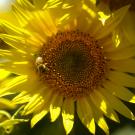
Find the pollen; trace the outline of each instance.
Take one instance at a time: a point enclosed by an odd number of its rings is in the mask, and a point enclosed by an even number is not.
[[[48,39],[47,43],[43,45],[39,52],[39,56],[41,60],[42,57],[42,64],[39,65],[43,67],[41,71],[39,69],[38,73],[41,81],[48,86],[48,88],[54,91],[55,92],[57,92],[66,98],[74,98],[75,100],[83,96],[89,95],[90,93],[100,85],[101,85],[103,79],[105,75],[106,67],[106,60],[103,53],[103,49],[97,40],[90,36],[90,34],[81,32],[77,30],[75,31],[59,32],[54,36],[49,39]],[[48,70],[45,69],[47,68]]]

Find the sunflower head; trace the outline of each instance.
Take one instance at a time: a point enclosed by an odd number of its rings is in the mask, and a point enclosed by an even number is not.
[[[23,115],[33,114],[33,118],[31,120],[31,125],[32,127],[50,111],[51,122],[56,120],[60,114],[62,114],[63,122],[67,135],[71,130],[74,123],[74,112],[76,111],[83,124],[88,128],[91,133],[95,134],[95,122],[107,134],[109,134],[109,129],[103,116],[105,116],[119,123],[119,119],[116,111],[131,119],[135,119],[133,113],[124,105],[120,99],[130,102],[135,103],[134,95],[127,87],[135,88],[134,82],[135,78],[134,76],[126,73],[135,73],[135,62],[134,58],[135,54],[135,47],[128,42],[119,26],[130,6],[126,6],[108,15],[100,11],[96,6],[94,0],[84,0],[77,2],[76,1],[46,0],[41,1],[37,0],[17,0],[13,6],[12,10],[19,24],[16,26],[4,20],[1,20],[0,27],[4,31],[0,34],[0,38],[11,47],[7,49],[0,48],[1,58],[3,59],[0,63],[1,68],[15,74],[12,78],[8,79],[2,83],[1,90],[11,92],[15,92],[20,93],[11,101],[16,104],[25,104],[21,113]]]
[[[77,30],[78,31],[70,31],[60,32],[58,33],[54,36],[48,39],[47,43],[45,43],[39,52],[37,57],[36,60],[36,65],[37,71],[39,75],[40,80],[50,88],[48,89],[53,89],[60,94],[65,98],[69,98],[68,97],[76,99],[83,96],[88,94],[98,86],[104,76],[106,59],[105,58],[103,54],[102,48],[95,39],[89,35],[91,34],[81,32]]]

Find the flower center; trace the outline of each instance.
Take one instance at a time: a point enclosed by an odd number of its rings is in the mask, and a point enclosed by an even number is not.
[[[50,38],[46,44],[44,44],[40,51],[40,57],[37,58],[38,72],[39,75],[41,80],[51,89],[62,94],[65,98],[70,97],[71,97],[75,99],[89,94],[100,85],[104,77],[106,64],[106,60],[104,57],[103,52],[101,47],[96,40],[89,35],[89,34],[77,31],[72,31],[68,32],[58,33],[55,36]]]

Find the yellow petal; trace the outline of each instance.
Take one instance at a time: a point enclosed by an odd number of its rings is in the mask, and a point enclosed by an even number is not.
[[[104,83],[104,87],[108,90],[107,91],[111,93],[117,97],[121,98],[123,100],[130,102],[135,103],[135,100],[133,100],[135,97],[133,93],[128,89],[124,87],[119,85],[112,82],[111,82],[107,81],[109,82]]]
[[[83,7],[82,7],[86,12],[87,14],[88,12],[89,18],[90,18],[94,19],[96,16],[96,11],[93,9],[92,8],[93,5],[90,3],[90,8],[87,4],[83,4]]]
[[[43,9],[50,8],[57,8],[57,7],[62,5],[63,2],[60,0],[50,0],[46,1],[46,2],[43,8]],[[37,2],[39,1],[37,0],[36,0]],[[43,1],[44,1],[45,0],[43,0]]]
[[[109,135],[109,129],[107,124],[103,116],[103,114],[100,109],[95,106],[94,103],[95,102],[97,101],[92,102],[89,97],[89,102],[91,106],[92,110],[93,108],[93,113],[95,121],[100,128],[107,134],[105,135]],[[96,99],[96,98],[95,97],[95,99]]]
[[[3,69],[0,69],[0,82],[6,78],[10,75],[10,72]]]
[[[131,98],[129,102],[134,103],[135,103],[135,96],[133,96],[132,99]]]
[[[20,75],[27,75],[32,74],[31,69],[31,65],[27,62],[29,61],[25,61],[21,62],[22,61],[18,62],[8,62],[0,63],[0,66],[8,71],[11,71],[9,72],[14,73]]]
[[[19,36],[4,34],[0,34],[0,38],[6,43],[10,46],[15,49],[20,53],[22,53],[19,55],[23,54],[27,54],[28,56],[32,54],[33,50],[35,52],[37,50],[37,46],[39,47],[41,43],[39,40],[40,39],[36,39],[32,36],[29,36],[25,37],[27,36],[22,37],[24,36]],[[18,43],[20,43],[19,45],[18,47]]]
[[[132,44],[129,44],[129,41],[128,41],[123,33],[123,29],[120,27],[119,27],[114,30],[116,31],[113,31],[112,35],[111,35],[103,40],[101,44],[103,45],[105,53],[106,52],[113,52],[118,50],[121,51],[120,49],[122,49],[130,46]]]
[[[65,14],[59,18],[57,18],[56,24],[58,25],[62,24],[60,25],[64,24],[63,25],[66,24],[67,24],[68,20],[71,16],[69,13],[67,13]]]
[[[18,4],[24,8],[31,10],[34,10],[35,6],[33,4],[32,5],[30,1],[26,0],[17,0],[17,4]]]
[[[17,50],[12,48],[13,49],[8,50],[2,49],[0,49],[0,56],[2,56],[0,60],[0,63],[8,63],[12,61],[18,61],[16,60],[20,61],[18,60],[25,61],[26,61],[26,55],[23,54]]]
[[[113,31],[116,26],[118,26],[118,25],[122,20],[125,16],[125,15],[127,12],[130,6],[129,5],[124,7],[123,7],[118,10],[114,12],[110,18],[106,20],[105,25],[98,30],[95,34],[97,36],[94,36],[98,39],[100,39],[106,36]]]
[[[12,7],[12,10],[16,17],[20,25],[24,27],[27,23],[27,21],[31,18],[29,17],[31,16],[26,13],[29,11],[23,10],[24,9],[14,4]]]
[[[82,98],[78,100],[77,103],[77,112],[79,117],[82,122],[89,130],[92,134],[95,134],[95,127],[94,116],[93,116],[91,107],[87,100],[88,99]]]
[[[96,5],[96,0],[88,0],[95,5]]]
[[[35,12],[32,14],[33,16],[26,26],[26,28],[30,30],[31,31],[39,33],[40,35],[43,39],[47,36],[52,36],[52,34],[56,34],[57,30],[57,29],[54,22],[51,17],[49,13],[50,12],[44,11],[39,11]]]
[[[0,109],[7,109],[8,108],[13,109],[17,106],[16,105],[7,99],[3,98],[0,98]]]
[[[132,76],[128,74],[120,72],[114,71],[110,71],[108,75],[108,79],[117,84],[118,84],[122,86],[131,87],[135,88],[135,77]]]
[[[46,2],[45,0],[33,0],[33,2],[36,8],[41,9],[43,8]]]
[[[0,12],[0,18],[4,20],[6,20],[13,24],[19,25],[19,24],[15,17],[11,11],[6,11],[8,12]],[[1,28],[0,30],[1,32]]]
[[[135,47],[133,46],[129,46],[129,47],[118,50],[116,50],[112,52],[108,52],[108,54],[106,51],[106,56],[112,60],[118,60],[125,59],[135,56]]]
[[[65,100],[62,107],[62,112],[63,124],[66,131],[66,134],[69,134],[73,127],[74,121],[74,101],[71,100],[73,99],[65,99]]]
[[[51,105],[50,106],[50,110],[51,122],[53,122],[57,119],[60,114],[62,104],[63,100],[62,96],[60,96],[56,94],[54,94],[56,95],[52,97]]]
[[[109,104],[107,99],[101,94],[98,92],[100,90],[96,91],[96,89],[92,94],[91,92],[90,98],[95,106],[100,109],[101,109],[104,114],[109,118],[116,122],[119,122],[119,119],[116,113],[113,109],[111,105],[110,107],[110,104]]]
[[[57,108],[50,106],[50,112],[51,118],[51,122],[53,122],[57,119],[60,114],[61,108],[59,107],[55,107]]]
[[[100,89],[100,92],[105,96],[112,107],[117,111],[126,117],[130,119],[134,120],[135,118],[133,114],[128,108],[127,106],[123,104],[120,100],[111,94],[106,92],[108,90],[106,89]]]
[[[106,122],[103,117],[100,117],[97,123],[100,128],[103,129],[106,134],[107,135],[109,135],[109,131],[108,126]]]
[[[109,15],[108,15],[103,12],[99,11],[98,14],[100,17],[99,19],[102,23],[102,25],[105,25],[106,20],[111,16]]]
[[[35,114],[31,120],[31,127],[34,127],[36,123],[40,121],[47,113],[49,111],[45,110],[43,110],[39,113]]]
[[[0,29],[3,29],[4,32],[2,33],[7,33],[13,35],[26,36],[30,35],[30,33],[26,30],[22,28],[17,27],[14,25],[13,25],[10,23],[4,20],[0,20]]]
[[[109,62],[110,64],[109,65],[111,66],[109,67],[118,71],[124,72],[135,73],[135,59],[125,59],[127,60],[123,59],[125,60],[113,60]]]
[[[26,49],[26,39],[22,37],[9,35],[7,34],[0,34],[0,38],[6,43],[12,47],[16,49],[21,50],[20,52],[21,52],[25,53]],[[18,47],[18,43],[20,43],[19,45]]]
[[[1,91],[0,89],[0,95],[6,92],[7,92],[7,91],[12,89],[12,92],[16,92],[19,91],[19,86],[20,88],[22,84],[23,86],[23,82],[24,84],[27,80],[27,76],[18,76],[14,78],[9,78],[5,80],[7,81],[3,81],[0,87]]]
[[[36,31],[39,34],[42,41],[45,42],[46,35],[47,36],[51,36],[52,34],[56,34],[57,30],[55,24],[55,23],[50,15],[50,13],[46,10],[40,10],[31,12],[28,10],[23,9],[25,8],[21,8],[16,5],[13,6],[13,11],[14,11],[16,16],[17,16],[19,21],[22,26],[29,30],[33,32],[34,35]],[[42,0],[40,1],[36,1],[41,4]],[[44,0],[43,2],[45,2]]]
[[[12,99],[12,102],[16,104],[23,104],[29,102],[31,98],[29,94],[25,91],[24,91],[20,93],[16,96],[16,97]]]
[[[123,21],[122,22],[121,26],[122,26],[124,33],[126,36],[128,40],[131,44],[135,44],[135,37],[134,39],[135,31],[135,13],[131,11],[129,11],[126,15]]]
[[[85,32],[89,32],[90,30],[90,29],[92,22],[90,16],[89,18],[90,15],[85,11],[81,11],[83,12],[80,12],[76,19],[76,25],[78,26],[76,26],[80,31]],[[69,13],[69,15],[70,15],[70,14]],[[72,26],[71,25],[71,27],[72,27]],[[73,27],[73,29],[74,29],[74,28]]]
[[[38,105],[40,105],[43,101],[41,100],[43,100],[41,96],[38,94],[36,94],[32,97],[31,97],[30,101],[28,103],[24,108],[24,111],[23,109],[22,115],[26,115],[32,113],[34,109],[35,110],[36,109]]]

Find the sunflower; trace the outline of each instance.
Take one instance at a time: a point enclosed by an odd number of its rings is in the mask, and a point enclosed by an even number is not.
[[[32,127],[50,111],[51,122],[56,120],[61,113],[66,134],[69,134],[74,124],[74,115],[76,111],[83,124],[87,127],[92,134],[95,134],[95,123],[107,134],[109,134],[109,129],[104,117],[105,116],[114,121],[119,122],[119,119],[116,111],[128,118],[134,120],[134,115],[121,100],[133,103],[135,103],[135,95],[127,88],[135,88],[135,78],[133,74],[135,71],[135,46],[129,43],[123,35],[122,29],[119,29],[119,25],[128,11],[129,6],[123,7],[113,13],[106,15],[97,9],[93,0],[83,0],[78,2],[74,1],[73,2],[57,0],[40,1],[38,0],[19,0],[12,6],[12,11],[15,15],[16,21],[16,26],[7,21],[3,20],[0,21],[0,27],[4,32],[0,34],[0,38],[10,47],[7,49],[0,49],[0,54],[3,61],[0,61],[0,66],[2,70],[14,73],[14,77],[2,82],[0,89],[5,91],[16,92],[21,92],[13,100],[14,103],[19,104],[27,103],[24,108],[21,114],[24,115],[33,114],[31,121],[31,125]]]

